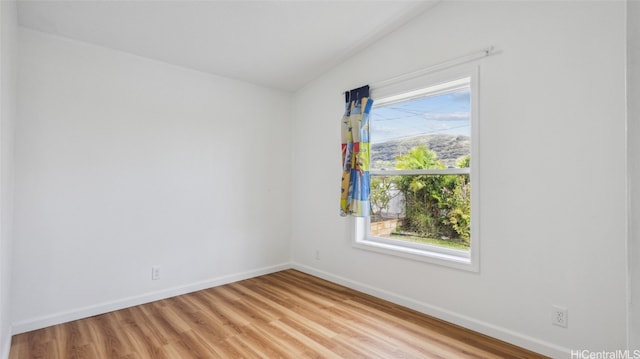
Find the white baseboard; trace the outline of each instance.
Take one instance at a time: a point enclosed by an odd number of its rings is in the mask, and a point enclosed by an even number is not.
[[[226,284],[267,274],[292,268],[290,263],[282,263],[282,264],[266,267],[198,282],[154,292],[147,293],[114,301],[102,303],[73,310],[58,313],[13,323],[12,328],[13,335],[67,322],[102,314],[117,310],[151,302]],[[7,354],[6,358],[8,358],[8,349]]]
[[[291,267],[300,271],[347,287],[406,307],[431,316],[463,327],[489,336],[553,358],[570,358],[570,349],[562,347],[500,327],[435,306],[406,297],[381,289],[361,283],[298,263],[293,262]]]

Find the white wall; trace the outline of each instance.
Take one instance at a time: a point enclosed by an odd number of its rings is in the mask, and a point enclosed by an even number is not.
[[[487,2],[443,2],[296,93],[293,188],[293,260],[297,268],[332,279],[555,357],[569,356],[569,349],[613,350],[626,348],[625,190],[625,2]],[[338,217],[339,157],[339,122],[343,109],[341,92],[371,82],[381,81],[493,45],[502,53],[480,61],[480,189],[480,214],[481,260],[478,274],[397,258],[353,248],[351,244],[352,219]],[[568,329],[551,326],[551,304],[566,306],[569,312]],[[320,261],[314,258],[315,251],[320,250]]]
[[[640,84],[640,1],[627,1],[627,17],[628,35],[627,39],[628,51],[628,136],[629,156],[628,160],[630,188],[630,214],[629,218],[630,230],[629,262],[631,266],[630,287],[631,304],[630,309],[630,328],[629,332],[630,342],[630,348],[640,349],[640,161],[640,145],[638,141],[640,134]]]
[[[292,94],[213,76],[118,52],[23,29],[19,30],[19,100],[20,120],[16,129],[15,248],[13,262],[14,332],[19,332],[275,270],[289,263],[290,229],[290,130]],[[151,265],[161,265],[161,280],[151,281]]]
[[[17,17],[15,1],[0,1],[0,358],[7,358],[9,353],[11,337],[11,300],[10,296],[11,288],[11,258],[13,234],[13,178],[14,168],[13,161],[14,125],[16,118],[16,51]]]

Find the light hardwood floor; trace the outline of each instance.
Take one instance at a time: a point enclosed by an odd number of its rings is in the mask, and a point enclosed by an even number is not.
[[[95,358],[161,359],[167,358],[433,358],[545,358],[539,355],[497,340],[447,323],[374,297],[292,270],[288,270],[263,276],[42,329],[13,336],[10,359],[44,358],[56,359]]]

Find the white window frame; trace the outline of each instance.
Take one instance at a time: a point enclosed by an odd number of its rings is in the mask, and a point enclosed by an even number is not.
[[[469,78],[470,95],[471,155],[470,169],[409,170],[399,171],[369,171],[373,175],[403,175],[436,174],[440,175],[453,174],[469,174],[471,186],[471,234],[469,251],[451,249],[443,247],[369,235],[370,218],[355,217],[353,247],[376,252],[468,271],[479,272],[479,250],[480,246],[479,219],[479,168],[478,101],[478,87],[479,67],[475,66],[458,66],[452,69],[424,75],[383,87],[372,87],[371,90],[374,106],[384,104],[421,97],[427,94],[431,95],[450,91],[453,87],[444,85],[457,80]]]

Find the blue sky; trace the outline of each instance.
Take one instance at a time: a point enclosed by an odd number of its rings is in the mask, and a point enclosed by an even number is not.
[[[470,136],[470,123],[469,119],[470,101],[470,92],[468,87],[454,91],[404,102],[375,107],[375,97],[374,101],[374,108],[371,113],[370,117],[371,135],[370,140],[371,144],[426,134],[449,134]]]

